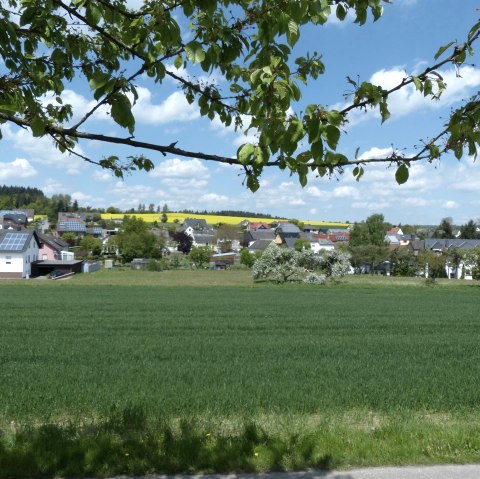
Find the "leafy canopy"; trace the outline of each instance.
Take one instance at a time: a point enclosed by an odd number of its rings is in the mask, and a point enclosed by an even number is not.
[[[380,161],[396,164],[396,181],[401,184],[408,180],[409,167],[413,161],[439,159],[443,153],[451,151],[460,159],[466,147],[469,155],[476,155],[480,137],[478,129],[480,106],[477,95],[452,113],[443,131],[436,133],[410,158],[397,152],[380,159],[347,158],[338,149],[349,112],[356,109],[378,109],[383,122],[389,118],[388,101],[390,93],[412,84],[427,97],[438,98],[447,87],[437,69],[448,63],[459,66],[473,53],[472,46],[479,36],[480,22],[473,26],[463,43],[444,45],[435,56],[435,63],[418,74],[406,77],[400,84],[389,90],[367,82],[358,83],[349,79],[354,88],[350,104],[340,110],[325,108],[320,102],[306,106],[302,114],[293,114],[292,106],[300,100],[303,86],[316,79],[326,70],[321,55],[315,52],[304,52],[295,58],[291,52],[307,25],[322,26],[332,14],[342,21],[352,11],[357,24],[363,25],[368,18],[379,19],[386,0],[146,0],[139,9],[128,9],[126,0],[9,0],[0,3],[0,54],[4,61],[0,77],[0,123],[12,123],[30,130],[35,137],[50,137],[59,150],[80,156],[85,160],[110,169],[119,177],[131,169],[151,170],[153,163],[144,153],[150,151],[240,165],[244,168],[247,186],[254,192],[259,186],[258,178],[266,166],[290,170],[304,186],[309,172],[322,176],[342,171],[346,165],[354,165],[353,173],[358,180],[366,163]],[[256,130],[259,141],[242,145],[234,156],[220,156],[212,152],[194,152],[178,148],[175,141],[168,145],[149,143],[136,138],[136,123],[132,108],[138,98],[135,82],[146,74],[160,86],[167,77],[181,87],[188,102],[197,104],[202,116],[219,120],[224,126],[247,127]],[[81,139],[124,145],[142,153],[129,156],[123,160],[113,155],[103,159],[88,158],[73,150]],[[87,82],[91,90],[91,109],[80,119],[62,97],[64,88],[78,82]],[[100,108],[106,108],[114,122],[126,131],[124,136],[108,136],[89,129],[89,119]],[[185,79],[166,66],[172,63],[191,72],[200,71],[222,75],[225,87],[190,76]],[[183,24],[189,24],[188,33],[181,33]]]

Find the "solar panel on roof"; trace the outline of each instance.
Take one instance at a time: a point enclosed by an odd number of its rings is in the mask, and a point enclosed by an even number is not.
[[[7,233],[0,244],[0,250],[9,251],[20,251],[25,247],[25,243],[29,236],[29,233],[23,233],[19,234],[15,233]]]
[[[15,210],[0,210],[0,214],[3,215],[8,214],[21,215],[25,215],[25,213],[21,211]]]
[[[87,229],[86,228],[85,224],[82,223],[77,221],[70,221],[66,220],[68,221],[63,221],[59,222],[58,229],[58,230],[63,231],[76,231],[83,232]]]

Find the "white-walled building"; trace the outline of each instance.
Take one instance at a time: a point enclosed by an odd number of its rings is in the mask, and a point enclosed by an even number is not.
[[[4,229],[0,231],[0,278],[12,278],[10,279],[29,278],[32,272],[31,267],[33,262],[38,260],[40,243],[36,232],[27,230],[18,230]]]

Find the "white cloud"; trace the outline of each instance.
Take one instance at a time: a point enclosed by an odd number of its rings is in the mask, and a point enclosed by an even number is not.
[[[373,147],[363,153],[363,154],[357,159],[362,160],[373,158],[384,158],[391,154],[392,152],[392,148],[383,148]]]
[[[446,201],[442,204],[443,209],[444,208],[449,209],[454,209],[458,207],[459,207],[459,205],[456,201],[450,200]]]
[[[21,129],[14,130],[8,123],[2,127],[5,140],[11,141],[16,148],[30,156],[29,161],[41,163],[41,164],[60,169],[69,174],[74,175],[78,174],[85,165],[85,161],[74,155],[66,154],[62,154],[54,145],[52,140],[47,137],[36,138],[32,136],[29,130]],[[78,145],[73,150],[80,154],[84,154],[83,150]]]
[[[169,95],[161,103],[155,104],[152,93],[148,88],[137,86],[138,99],[133,106],[132,111],[138,123],[151,124],[157,125],[171,123],[177,121],[182,122],[194,120],[200,117],[198,106],[194,103],[190,105],[182,92],[176,91]],[[62,93],[62,97],[63,103],[72,105],[73,115],[73,121],[77,121],[94,108],[97,102],[94,100],[89,100],[84,96],[70,89],[65,89]],[[91,118],[93,120],[97,120],[113,122],[109,112],[109,108],[102,106],[95,111]],[[133,103],[133,95],[129,94],[130,101]],[[51,101],[46,99],[45,104]]]
[[[229,202],[229,198],[227,196],[214,193],[209,193],[202,195],[199,199],[199,200],[208,204],[209,205],[213,205],[220,208],[221,209],[225,204]]]
[[[358,199],[362,196],[358,188],[353,187],[349,186],[340,186],[335,188],[334,188],[331,194],[332,197],[337,198],[345,198]]]
[[[402,202],[408,206],[421,207],[431,206],[437,203],[433,200],[427,200],[423,198],[408,197],[406,198],[402,198]]]
[[[37,170],[25,159],[18,159],[18,158],[10,162],[0,162],[0,180],[4,181],[8,179],[12,179],[27,178],[37,175]]]
[[[189,104],[182,92],[175,92],[168,96],[162,103],[158,104],[152,103],[152,93],[147,88],[141,87],[137,87],[137,91],[139,95],[138,99],[132,110],[137,121],[141,123],[152,124],[163,124],[178,121],[183,122],[190,121],[200,118],[199,108],[195,103]]]
[[[197,177],[209,178],[209,173],[208,169],[199,159],[185,160],[174,158],[163,161],[152,170],[149,174],[151,177],[155,177],[163,179],[168,178],[199,178]]]
[[[44,185],[41,189],[47,196],[51,196],[55,194],[68,194],[70,190],[66,186],[55,179],[53,178],[48,178],[47,180],[46,178]]]
[[[75,200],[80,203],[84,205],[92,205],[92,203],[96,201],[101,203],[103,200],[97,196],[94,196],[82,193],[77,191],[78,192],[73,192],[71,195],[72,200]]]
[[[111,172],[107,170],[95,170],[93,174],[93,178],[97,181],[102,182],[107,182],[112,180],[113,176]]]
[[[378,201],[375,201],[371,202],[356,202],[352,203],[352,207],[356,209],[362,209],[366,210],[370,212],[376,212],[381,211],[386,208],[390,206],[390,203],[386,201],[382,202]]]
[[[326,196],[326,194],[321,191],[317,186],[309,186],[311,187],[307,187],[305,191],[309,195],[316,198],[321,198]]]
[[[206,190],[208,186],[208,182],[206,178],[179,178],[167,178],[161,181],[163,185],[169,187],[169,194],[184,195],[188,196],[192,194],[194,190],[198,192],[198,190]]]

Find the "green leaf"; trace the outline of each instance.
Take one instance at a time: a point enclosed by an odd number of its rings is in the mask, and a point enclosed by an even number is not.
[[[304,130],[302,121],[296,118],[292,118],[294,119],[291,119],[290,124],[287,130],[287,136],[289,137],[289,141],[293,143],[299,142],[298,141],[302,138],[303,138],[305,134],[305,130]]]
[[[185,45],[185,52],[188,60],[189,60],[193,63],[198,63],[202,62],[205,58],[205,53],[201,45],[196,41],[192,41]]]
[[[440,156],[440,150],[438,146],[434,144],[433,144],[429,146],[429,150],[431,158],[434,159],[439,158]]]
[[[412,76],[413,83],[414,83],[417,90],[419,91],[423,91],[423,85],[421,81],[418,77],[414,76]]]
[[[337,127],[338,127],[342,124],[344,116],[338,111],[336,110],[332,110],[325,113],[328,123],[329,123]]]
[[[96,2],[89,2],[86,7],[86,18],[89,23],[93,25],[97,25],[100,21],[102,16],[102,12],[100,8],[94,3]]]
[[[466,59],[467,52],[464,48],[455,58],[454,60],[457,65],[463,64],[464,63]]]
[[[307,178],[307,174],[304,174],[299,171],[298,173],[299,181],[302,187],[305,187],[308,181]]]
[[[390,118],[390,114],[386,100],[380,102],[380,111],[382,120],[382,124],[383,123]]]
[[[129,132],[133,133],[135,124],[135,120],[131,110],[132,106],[127,96],[118,94],[112,100],[111,115],[114,121],[118,124],[123,127],[128,128]]]
[[[344,20],[347,14],[347,10],[345,8],[342,4],[338,4],[336,10],[336,15],[339,20],[342,21]]]
[[[434,58],[436,60],[450,47],[456,42],[453,41],[449,43],[448,44],[441,47],[439,49],[435,55]]]
[[[177,55],[177,56],[174,61],[174,65],[176,69],[180,69],[182,67],[183,63],[183,59],[181,55]]]
[[[359,166],[356,166],[353,170],[353,174],[357,182],[358,181],[359,181],[362,176],[363,176],[364,172],[364,171],[363,167]]]
[[[248,165],[249,164],[252,157],[254,155],[255,149],[254,145],[253,145],[249,143],[241,145],[237,151],[237,157],[240,162],[244,165]]]
[[[340,136],[340,130],[334,126],[332,125],[327,125],[324,130],[324,135],[330,148],[335,149],[336,149]]]
[[[311,144],[311,152],[313,157],[316,162],[319,162],[323,160],[323,142],[320,140]]]
[[[292,19],[291,18],[288,22],[287,40],[289,45],[293,47],[298,40],[300,35],[299,34],[299,29],[297,23]]]
[[[254,150],[254,163],[258,165],[262,165],[268,161],[268,149],[264,147],[257,146]]]
[[[401,164],[397,169],[395,174],[395,178],[397,182],[399,185],[403,184],[408,181],[409,175],[409,171],[408,167],[404,164]]]
[[[258,189],[260,185],[257,177],[251,174],[247,176],[247,186],[252,192],[256,192]]]
[[[92,90],[96,90],[101,88],[111,79],[110,75],[98,69],[94,70],[93,75],[90,77],[88,82],[90,87]]]
[[[426,79],[424,83],[424,96],[426,96],[432,93],[432,84],[431,80],[427,79]]]
[[[470,40],[477,32],[480,28],[480,22],[478,22],[471,28],[468,34],[468,39]]]
[[[38,137],[42,136],[45,132],[45,128],[46,126],[44,122],[39,116],[35,116],[31,121],[30,126],[31,130],[34,137]]]

